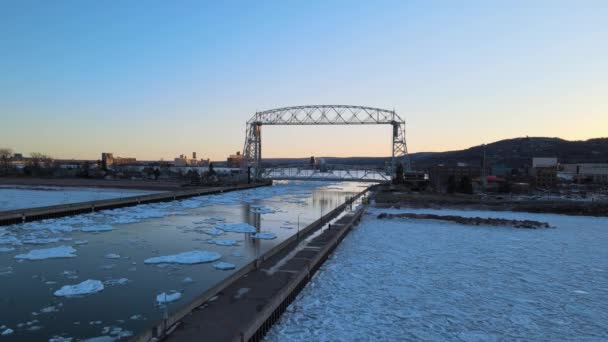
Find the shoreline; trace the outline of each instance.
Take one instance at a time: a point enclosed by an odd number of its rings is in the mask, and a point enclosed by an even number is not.
[[[0,186],[38,186],[61,187],[84,188],[102,188],[125,189],[161,191],[167,191],[184,190],[186,182],[175,181],[134,180],[123,179],[113,180],[98,179],[84,178],[38,178],[16,177],[0,177]]]
[[[379,188],[376,197],[376,208],[399,208],[403,207],[440,209],[444,208],[470,210],[507,211],[535,213],[548,213],[578,216],[585,216],[608,217],[608,200],[586,201],[563,199],[558,200],[540,199],[526,199],[500,198],[501,196],[486,198],[474,195],[456,194],[410,193],[390,190],[388,186]]]

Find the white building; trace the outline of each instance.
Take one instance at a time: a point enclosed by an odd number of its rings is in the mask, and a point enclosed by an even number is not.
[[[542,158],[534,157],[532,161],[532,167],[534,168],[549,167],[557,167],[558,163],[558,159],[555,157],[548,158],[540,157]]]

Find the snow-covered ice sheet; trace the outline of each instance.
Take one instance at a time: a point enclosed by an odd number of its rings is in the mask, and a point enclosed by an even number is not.
[[[66,285],[62,287],[58,290],[54,292],[54,296],[65,297],[81,296],[83,295],[90,294],[102,291],[104,288],[102,281],[89,279],[80,283],[72,285]]]
[[[194,264],[212,262],[217,260],[221,258],[221,254],[215,252],[195,250],[172,255],[162,256],[149,258],[144,260],[144,263],[149,264],[173,263],[180,264]]]
[[[608,340],[608,246],[608,218],[578,217],[546,214],[420,209],[371,209],[358,227],[351,231],[309,284],[304,289],[266,336],[266,341],[324,341],[328,340],[351,341],[418,341],[495,341],[499,340],[562,341],[603,341]],[[525,230],[507,227],[471,227],[448,222],[397,219],[377,220],[376,215],[385,211],[404,212],[426,212],[438,214],[526,219],[548,222],[556,229]]]
[[[26,186],[4,185],[0,187],[0,211],[63,204],[106,199],[133,196],[144,194],[154,193],[154,191],[131,190],[115,189],[81,188],[65,187],[33,186]]]

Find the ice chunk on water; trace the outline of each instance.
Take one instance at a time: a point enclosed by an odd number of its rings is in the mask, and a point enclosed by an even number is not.
[[[154,257],[144,260],[144,263],[149,264],[171,263],[186,264],[193,264],[210,262],[215,261],[221,258],[221,254],[214,252],[195,250],[177,254],[165,256]]]
[[[104,288],[102,281],[89,279],[78,284],[72,285],[66,285],[53,293],[56,296],[68,297],[90,294],[102,291]]]
[[[98,337],[96,337],[89,338],[81,341],[85,342],[114,342],[116,339],[114,337],[110,336],[96,336]]]
[[[70,337],[64,337],[57,335],[53,336],[49,339],[49,342],[71,342],[72,340],[72,338]]]
[[[214,264],[213,263],[213,267],[220,270],[228,270],[235,269],[235,265],[231,263],[225,262],[219,262]]]
[[[22,243],[27,244],[46,244],[59,242],[61,240],[58,238],[28,238],[22,240]]]
[[[70,246],[61,246],[57,247],[44,249],[34,249],[25,254],[19,254],[14,257],[15,259],[36,260],[42,260],[52,258],[63,258],[76,257],[75,252],[77,251]]]
[[[268,240],[275,239],[277,238],[276,234],[275,234],[271,232],[260,232],[252,235],[251,237],[257,239],[263,239]]]
[[[109,285],[107,286],[123,285],[127,284],[129,281],[129,279],[122,277],[124,278],[110,279],[104,281],[104,284]]]
[[[110,259],[119,259],[122,257],[119,254],[115,253],[109,253],[104,256],[104,257]]]
[[[76,245],[83,245],[88,244],[88,240],[75,240],[74,243]]]
[[[213,244],[221,246],[233,246],[237,244],[237,241],[232,239],[209,239],[211,240],[207,240],[207,243]]]
[[[110,225],[94,225],[92,226],[86,226],[81,228],[81,231],[86,232],[95,232],[110,231],[114,228]]]
[[[188,277],[187,277],[183,279],[182,282],[183,283],[185,284],[192,283],[194,282],[192,278]]]
[[[16,250],[12,247],[0,247],[0,253],[4,253],[13,251]]]
[[[38,223],[28,223],[22,227],[24,228],[22,229],[29,230],[46,230],[54,233],[59,232],[70,232],[74,229],[71,226],[59,224],[47,223],[40,223],[36,222]]]
[[[14,330],[10,328],[6,328],[0,335],[5,336],[11,335],[14,331]]]
[[[250,225],[246,223],[237,223],[235,224],[221,224],[217,226],[217,228],[227,232],[246,233],[253,233],[257,231],[255,227]]]
[[[203,229],[202,232],[209,235],[216,236],[222,235],[224,232],[223,230],[215,228],[205,228],[207,229]]]
[[[164,292],[158,295],[157,295],[156,299],[157,303],[162,304],[171,302],[179,300],[182,296],[183,295],[179,292],[175,291],[172,291],[168,293]]]

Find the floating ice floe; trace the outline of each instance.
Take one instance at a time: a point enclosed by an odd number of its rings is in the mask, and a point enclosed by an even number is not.
[[[70,337],[65,337],[57,335],[50,337],[48,341],[51,342],[70,342],[74,339]]]
[[[88,240],[75,240],[74,243],[76,245],[83,245],[88,244]]]
[[[252,235],[251,237],[255,239],[259,239],[270,240],[275,239],[277,238],[276,234],[275,234],[271,232],[260,232]]]
[[[46,244],[55,243],[63,240],[60,238],[29,238],[22,240],[23,245],[24,244]]]
[[[17,238],[13,236],[9,235],[0,236],[0,244],[4,244],[19,245],[21,244],[21,241]]]
[[[233,246],[237,244],[237,241],[232,239],[211,239],[206,241],[208,242],[206,243],[222,246]]]
[[[183,295],[179,292],[175,291],[172,291],[168,293],[164,292],[158,295],[157,294],[156,301],[157,303],[162,304],[171,302],[179,300],[182,296]]]
[[[225,262],[219,262],[214,264],[213,263],[213,267],[220,270],[228,270],[235,269],[235,265],[231,263]]]
[[[64,232],[72,232],[73,228],[71,226],[63,224],[50,223],[48,222],[44,223],[36,222],[31,222],[33,223],[28,223],[23,226],[24,231],[25,230],[37,230],[35,231],[45,230],[49,231],[53,233]]]
[[[14,331],[14,330],[10,328],[6,328],[2,333],[0,333],[1,336],[6,336],[11,335]]]
[[[186,284],[191,283],[193,283],[194,282],[192,278],[188,277],[185,277],[182,281],[182,283]]]
[[[113,227],[111,225],[107,225],[103,224],[105,225],[97,225],[81,227],[81,231],[86,232],[96,232],[109,231],[113,230]]]
[[[67,297],[78,296],[83,295],[90,294],[102,291],[104,288],[102,281],[89,279],[78,284],[72,285],[66,285],[62,287],[58,290],[54,292],[54,296]]]
[[[182,264],[192,264],[205,263],[215,261],[221,258],[221,254],[214,252],[195,250],[177,254],[165,256],[154,257],[144,260],[144,263],[149,264],[175,263]]]
[[[82,342],[113,342],[117,340],[114,337],[106,335],[102,336],[100,336],[89,338],[82,340]]]
[[[218,236],[223,234],[224,232],[223,230],[215,228],[206,228],[202,230],[203,233],[214,236]]]
[[[16,249],[12,247],[0,247],[0,253],[4,253],[13,251]]]
[[[234,224],[221,224],[217,226],[217,228],[227,232],[244,233],[254,233],[258,230],[255,227],[250,225],[246,223],[236,223]]]
[[[125,278],[118,278],[116,279],[111,279],[104,281],[104,284],[110,286],[120,285],[124,285],[128,283],[129,281],[129,279]]]
[[[7,275],[9,275],[13,273],[13,268],[10,266],[6,267],[0,267],[0,276]]]
[[[119,254],[115,253],[109,253],[104,256],[104,257],[108,259],[119,259],[122,257]]]
[[[14,257],[15,259],[34,260],[41,260],[53,258],[65,258],[76,257],[75,252],[77,251],[70,246],[61,246],[57,247],[43,249],[34,249],[25,254],[19,254]]]

